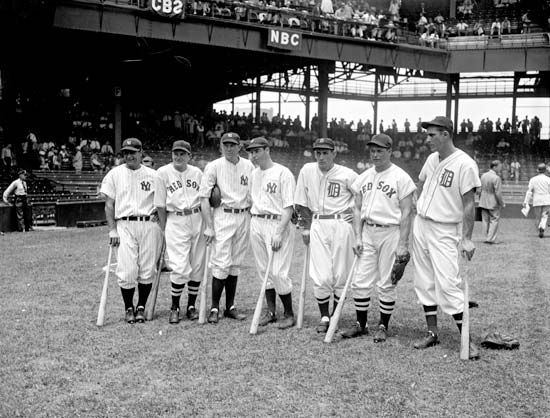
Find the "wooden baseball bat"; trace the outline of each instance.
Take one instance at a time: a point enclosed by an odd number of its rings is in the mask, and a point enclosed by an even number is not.
[[[304,262],[303,272],[301,281],[301,285],[299,297],[299,303],[296,328],[301,329],[303,326],[306,293],[307,279],[309,276],[309,267],[310,251],[310,247],[308,244],[306,251],[306,256]]]
[[[461,333],[461,337],[460,360],[469,360],[469,345],[470,339],[469,324],[469,290],[466,271],[463,275],[464,289],[464,305],[462,321]]]
[[[332,340],[337,329],[342,310],[345,300],[349,286],[353,278],[356,263],[358,259],[358,256],[355,256],[352,266],[341,295],[336,309],[330,320],[330,324],[325,337],[324,342],[329,344]]]
[[[104,322],[105,313],[107,297],[108,289],[108,284],[111,264],[112,254],[113,247],[110,244],[109,249],[108,258],[106,271],[104,279],[103,287],[100,302],[97,319],[97,326],[103,326]]]
[[[204,274],[202,279],[200,291],[199,314],[198,323],[202,324],[206,323],[207,317],[207,304],[208,282],[209,277],[208,272],[208,266],[210,259],[210,254],[211,250],[209,244],[206,249],[205,261]]]
[[[259,321],[260,319],[263,306],[263,301],[265,297],[265,293],[269,276],[271,270],[273,258],[273,252],[269,250],[269,257],[268,264],[264,278],[262,284],[259,296],[257,302],[249,332],[253,335],[257,333]]]
[[[164,258],[166,247],[165,243],[163,243],[161,253],[157,263],[157,271],[155,276],[153,280],[152,286],[146,305],[144,314],[147,321],[151,321],[153,318],[158,293],[160,278],[162,272],[161,270],[164,262]]]

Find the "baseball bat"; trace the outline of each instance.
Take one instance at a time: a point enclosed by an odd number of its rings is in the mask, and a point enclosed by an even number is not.
[[[166,248],[165,242],[163,244],[161,252],[159,259],[157,263],[157,271],[153,281],[152,286],[146,305],[144,314],[147,321],[151,321],[153,318],[158,292],[162,266],[164,261],[164,257]]]
[[[307,278],[309,275],[309,268],[310,248],[308,244],[306,251],[306,255],[304,263],[303,272],[301,281],[301,285],[299,297],[299,303],[296,328],[301,329],[303,326],[303,322],[305,305]]]
[[[352,266],[341,295],[338,304],[334,313],[331,318],[329,327],[325,336],[324,342],[329,344],[332,340],[337,329],[342,310],[345,300],[349,286],[353,278],[354,271],[358,256],[355,256]]]
[[[109,249],[107,265],[105,274],[102,292],[100,302],[97,319],[97,326],[103,326],[104,322],[105,313],[107,297],[108,289],[108,284],[111,264],[112,254],[112,250],[113,248],[110,244]]]
[[[461,333],[461,337],[460,360],[469,360],[469,342],[470,337],[469,328],[469,290],[467,278],[467,274],[465,273],[463,274],[464,290],[464,305],[462,321]]]
[[[263,301],[265,297],[265,293],[269,276],[271,269],[273,258],[273,253],[271,250],[269,253],[269,258],[268,263],[258,299],[257,302],[249,332],[253,335],[257,333],[258,327],[259,322],[263,306]]]
[[[207,305],[208,281],[208,266],[210,258],[210,245],[208,245],[206,249],[205,262],[204,273],[201,284],[200,293],[199,314],[198,323],[202,324],[206,323]]]

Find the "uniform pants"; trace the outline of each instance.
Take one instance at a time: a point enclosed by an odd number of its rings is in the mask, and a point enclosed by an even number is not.
[[[290,293],[292,289],[292,282],[288,275],[294,249],[294,235],[295,231],[293,226],[288,225],[282,236],[281,248],[273,254],[272,268],[268,278],[266,289],[274,289],[280,295],[285,295]],[[265,275],[271,250],[271,240],[277,229],[281,220],[274,220],[252,217],[250,225],[250,240],[255,260],[259,280],[262,282]]]
[[[339,298],[341,294],[352,265],[354,256],[353,252],[354,236],[352,225],[342,219],[328,219],[324,220],[314,219],[311,226],[310,233],[310,251],[311,255],[309,268],[311,277],[313,281],[314,296],[319,300],[328,299],[333,293]]]
[[[200,213],[196,213],[184,216],[179,216],[174,213],[168,213],[165,236],[166,244],[167,265],[172,270],[170,274],[170,279],[172,283],[180,285],[186,284],[190,281],[197,282],[201,282],[204,273],[206,248],[206,241],[202,231],[204,231],[202,218]]]
[[[537,220],[538,224],[538,228],[546,229],[547,224],[548,220],[548,216],[550,211],[550,206],[534,206],[533,208],[535,215],[535,219]]]
[[[32,224],[30,217],[29,209],[28,205],[27,196],[19,196],[15,196],[14,204],[17,220],[17,228],[20,232],[25,230],[29,230]]]
[[[419,215],[414,219],[413,230],[412,256],[415,270],[414,279],[415,290],[421,304],[428,306],[440,306],[443,312],[452,315],[463,312],[464,306],[464,294],[460,288],[461,280],[459,273],[458,259],[459,255],[458,247],[461,235],[460,229],[462,224],[440,223],[423,218]]]
[[[227,279],[227,275],[238,276],[240,272],[240,268],[244,261],[247,255],[249,236],[250,215],[247,211],[235,214],[224,212],[222,207],[214,209],[214,222],[215,238],[213,244],[213,252],[211,260],[212,272],[213,276],[221,280]]]
[[[487,242],[495,242],[496,240],[498,230],[500,215],[500,208],[491,209],[481,208],[482,221],[482,225],[483,231],[486,237],[485,240]]]
[[[160,253],[162,241],[162,233],[158,223],[150,221],[127,221],[119,220],[117,223],[117,231],[120,237],[120,244],[118,250],[118,261],[116,271],[119,286],[124,289],[135,288],[138,283],[147,284],[151,284],[156,273],[156,266]]]
[[[399,226],[393,226],[386,228],[371,226],[364,223],[362,230],[362,236],[363,250],[357,263],[352,284],[353,295],[355,299],[363,299],[370,298],[375,284],[376,284],[379,299],[386,302],[394,302],[396,298],[396,286],[391,283],[391,273],[395,259],[395,254],[398,245],[400,234]]]

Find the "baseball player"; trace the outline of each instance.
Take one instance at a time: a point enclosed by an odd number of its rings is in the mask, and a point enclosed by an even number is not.
[[[438,344],[437,310],[438,304],[444,313],[452,315],[460,331],[464,307],[464,294],[460,288],[461,279],[459,272],[459,245],[464,256],[469,260],[473,257],[476,248],[471,240],[475,217],[475,191],[481,184],[477,165],[468,155],[454,146],[452,135],[453,125],[451,120],[441,115],[431,121],[422,123],[422,127],[427,130],[427,142],[432,152],[428,157],[419,175],[419,187],[420,193],[417,203],[417,215],[413,227],[413,241],[414,285],[416,293],[425,312],[428,329],[427,336],[413,346],[419,350]],[[470,359],[479,359],[479,352],[474,343],[470,342]]]
[[[524,208],[528,207],[531,202],[534,210],[536,219],[538,223],[537,225],[540,238],[543,238],[548,219],[548,215],[550,210],[550,178],[545,174],[546,170],[546,166],[544,163],[540,163],[537,167],[538,174],[529,180],[528,186],[523,205]]]
[[[116,273],[124,302],[126,311],[126,322],[131,323],[145,321],[144,310],[156,271],[156,263],[159,257],[162,239],[162,232],[158,222],[154,204],[154,196],[157,179],[156,171],[142,165],[142,143],[136,138],[129,138],[123,141],[121,150],[125,164],[115,167],[107,173],[102,182],[100,191],[106,199],[105,206],[105,211],[109,229],[110,245],[119,246]],[[136,283],[138,288],[138,303],[134,311],[133,299]]]
[[[158,212],[161,229],[165,232],[165,237],[168,269],[170,273],[172,305],[169,323],[176,324],[180,322],[180,298],[187,283],[188,287],[188,299],[186,315],[189,320],[198,320],[198,311],[194,308],[204,270],[204,262],[206,247],[199,194],[199,189],[202,177],[202,171],[198,168],[188,164],[191,157],[191,147],[189,143],[183,140],[178,140],[173,143],[172,150],[172,162],[157,169],[158,177],[154,200]]]
[[[18,173],[19,178],[13,181],[6,189],[3,194],[3,199],[4,203],[9,204],[8,198],[11,193],[14,193],[14,204],[17,220],[17,228],[19,232],[28,231],[33,231],[32,224],[27,198],[27,170],[21,169]]]
[[[352,284],[357,320],[356,324],[351,328],[342,332],[342,337],[349,338],[367,334],[367,313],[374,285],[376,285],[379,298],[380,321],[373,337],[374,342],[386,342],[389,321],[394,309],[396,300],[396,283],[392,283],[391,274],[396,257],[409,257],[408,247],[411,222],[412,197],[416,187],[408,174],[403,170],[391,162],[392,140],[387,134],[377,134],[367,144],[374,166],[361,174],[352,186],[355,196],[355,206],[354,210],[355,222],[356,252],[360,255]]]
[[[332,294],[335,308],[337,304],[353,261],[354,233],[352,225],[354,200],[352,185],[357,178],[357,174],[349,168],[333,163],[336,155],[334,141],[329,138],[319,138],[314,142],[313,149],[317,162],[305,164],[299,174],[294,201],[301,220],[301,225],[304,229],[302,236],[305,244],[310,246],[310,275],[313,281],[314,293],[318,303],[321,316],[321,320],[316,331],[324,334],[328,330],[330,318],[329,311],[329,302]]]
[[[201,199],[202,214],[205,225],[204,233],[207,244],[213,243],[211,263],[213,277],[212,284],[212,306],[208,319],[209,323],[217,324],[219,317],[219,303],[222,293],[225,287],[226,305],[224,316],[230,318],[238,320],[245,320],[246,316],[238,312],[234,305],[234,301],[240,269],[245,257],[248,246],[250,217],[250,200],[249,183],[251,174],[254,167],[250,161],[239,156],[241,148],[240,138],[238,134],[229,131],[223,135],[220,141],[223,156],[209,163],[205,168],[200,187],[199,195]],[[212,211],[209,200],[212,189],[217,184],[221,193],[221,205]]]
[[[481,176],[481,190],[479,202],[479,206],[481,209],[483,232],[486,237],[484,243],[491,244],[495,244],[498,230],[501,209],[505,207],[501,189],[502,183],[500,175],[502,168],[502,164],[499,160],[495,160],[490,163],[490,169]]]
[[[252,173],[250,185],[252,204],[251,210],[250,239],[260,281],[265,276],[270,252],[273,252],[272,268],[268,278],[265,294],[268,310],[260,320],[259,325],[264,326],[277,321],[276,310],[276,295],[278,294],[284,306],[284,317],[278,324],[279,329],[285,329],[293,326],[295,322],[292,304],[292,282],[288,276],[294,247],[294,228],[289,224],[293,213],[293,203],[295,188],[295,179],[289,169],[272,161],[268,142],[263,136],[252,139],[246,149],[250,154],[251,161],[257,166]]]

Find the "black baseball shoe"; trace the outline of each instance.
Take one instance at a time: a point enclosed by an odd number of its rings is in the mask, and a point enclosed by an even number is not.
[[[219,317],[219,313],[217,309],[211,309],[210,313],[206,322],[214,324],[218,323]]]
[[[375,332],[373,338],[374,343],[385,342],[387,338],[387,332],[386,328],[383,324],[379,324],[378,328]]]
[[[283,319],[277,325],[279,329],[286,329],[291,327],[295,325],[295,319],[293,315],[285,315]]]
[[[189,306],[187,309],[186,313],[186,317],[190,320],[196,320],[199,318],[199,314],[194,306]]]
[[[481,357],[480,356],[479,350],[476,344],[471,341],[470,340],[469,347],[469,359],[472,360],[477,360]]]
[[[272,312],[268,312],[265,312],[263,316],[260,318],[258,326],[266,326],[270,323],[273,323],[277,321],[277,316]]]
[[[544,234],[545,230],[543,228],[539,228],[539,235],[538,233],[539,238],[543,238],[544,236]]]
[[[144,323],[145,321],[144,307],[142,306],[138,306],[136,310],[135,320],[139,323]]]
[[[326,333],[328,330],[330,322],[329,320],[325,320],[321,319],[321,320],[316,328],[316,332],[319,333]]]
[[[125,317],[126,322],[130,324],[134,324],[136,320],[134,313],[134,309],[135,308],[131,307],[126,310]]]
[[[360,326],[359,322],[356,322],[353,326],[342,331],[341,334],[343,338],[353,338],[365,335],[368,335],[368,327],[364,327],[364,328]]]
[[[169,322],[171,324],[177,324],[180,322],[180,318],[179,314],[180,310],[179,308],[172,308],[170,313]]]
[[[421,340],[417,342],[413,345],[415,349],[425,349],[435,345],[439,344],[438,335],[431,331],[428,331],[426,336]]]
[[[233,319],[241,321],[246,319],[246,315],[239,313],[236,308],[233,307],[228,310],[227,308],[224,312],[224,316],[227,318]]]

